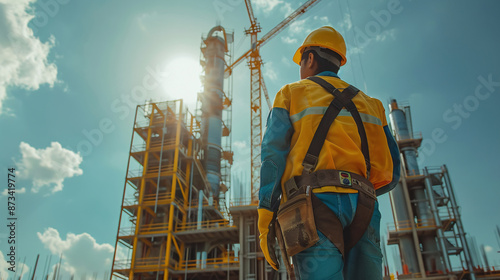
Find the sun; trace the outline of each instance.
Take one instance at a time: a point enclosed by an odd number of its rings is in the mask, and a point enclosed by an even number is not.
[[[202,85],[200,80],[200,76],[202,73],[202,68],[198,60],[188,56],[179,56],[168,62],[166,69],[166,78],[162,84],[163,87],[166,92],[168,99],[183,99],[185,104],[186,104],[191,112],[194,112],[197,98],[197,93],[202,91]]]

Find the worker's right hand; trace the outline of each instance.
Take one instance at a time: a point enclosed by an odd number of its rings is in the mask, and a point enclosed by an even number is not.
[[[258,226],[260,234],[259,238],[262,251],[267,261],[273,268],[273,269],[278,270],[279,266],[279,262],[275,253],[276,240],[275,223],[275,217],[273,212],[265,209],[258,209]]]

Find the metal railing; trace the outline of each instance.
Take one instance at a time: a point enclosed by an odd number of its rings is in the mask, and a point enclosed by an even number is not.
[[[157,204],[169,204],[173,202],[175,202],[178,206],[183,207],[184,207],[184,201],[177,197],[174,198],[170,192],[167,193],[163,192],[164,193],[159,193],[157,198],[155,193],[144,195],[142,203],[142,205],[147,206],[151,206]],[[129,197],[124,199],[124,201],[123,205],[126,206],[138,205],[139,204],[138,197],[133,196],[135,197]]]
[[[166,223],[159,223],[145,224],[140,226],[139,230],[139,234],[145,234],[143,235],[159,233],[164,233],[168,232],[168,222]]]
[[[404,220],[406,221],[401,221],[397,222],[394,224],[389,224],[388,227],[388,231],[400,231],[411,230],[411,224],[410,220]],[[436,228],[435,220],[431,219],[420,219],[416,221],[415,226],[417,229],[428,228]]]
[[[192,260],[184,261],[183,259],[175,269],[178,270],[183,270],[188,269],[186,270],[198,269],[227,267],[227,266],[234,265],[236,268],[239,264],[239,257],[235,257],[233,252],[231,255],[223,257],[217,258],[212,258],[204,260]]]
[[[245,198],[241,198],[231,199],[229,204],[231,208],[232,207],[242,206],[253,205],[258,205],[258,201],[254,200],[251,199],[253,198],[246,197]]]
[[[233,225],[232,226],[230,220],[220,219],[219,220],[215,220],[203,221],[199,223],[197,222],[191,222],[184,224],[177,224],[175,230],[176,232],[192,230],[201,229],[205,229],[226,228],[235,228],[237,227]]]
[[[119,231],[118,235],[121,236],[129,236],[134,235],[135,231],[135,227],[126,227],[124,228],[120,228]]]
[[[113,269],[115,270],[128,269],[131,267],[131,259],[125,259],[123,260],[115,260]]]
[[[215,200],[212,201],[211,205],[210,204],[208,200],[203,199],[203,207],[211,206],[213,207],[218,208],[218,202]],[[199,205],[199,200],[197,199],[193,199],[191,202],[191,208],[197,208]]]
[[[142,177],[144,168],[138,168],[140,169],[129,170],[127,176],[129,178],[133,178]],[[161,173],[173,173],[174,169],[174,164],[169,164],[171,165],[163,165],[161,169]],[[150,167],[146,174],[149,175],[157,175],[159,170],[159,166],[152,166],[154,167]],[[186,173],[179,168],[177,170],[177,175],[183,179],[184,180],[186,180]]]

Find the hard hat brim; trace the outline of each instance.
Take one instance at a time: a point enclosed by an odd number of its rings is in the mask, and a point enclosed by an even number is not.
[[[293,61],[300,66],[300,63],[303,49],[305,48],[301,46],[301,47],[298,48],[293,57]]]

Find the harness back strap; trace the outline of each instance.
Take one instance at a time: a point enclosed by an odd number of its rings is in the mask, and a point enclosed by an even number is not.
[[[374,206],[376,198],[375,191],[370,181],[362,176],[348,172],[336,170],[321,170],[311,173],[316,167],[319,155],[332,123],[344,107],[350,112],[357,126],[361,141],[361,149],[365,160],[367,175],[369,177],[371,167],[366,132],[360,115],[352,99],[356,96],[359,90],[351,85],[343,90],[342,94],[332,85],[321,78],[313,76],[308,79],[320,85],[335,97],[327,109],[315,133],[303,162],[304,170],[303,175],[292,178],[286,182],[285,187],[288,196],[290,190],[294,190],[309,185],[314,188],[318,188],[323,186],[332,185],[356,189],[359,193],[358,198],[358,204],[355,215],[352,222],[344,229],[339,219],[331,209],[313,194],[313,204],[317,229],[321,231],[339,250],[343,256],[347,252],[361,239],[369,224],[374,210]],[[340,178],[342,173],[346,173],[353,180],[344,181]]]
[[[316,76],[308,77],[308,79],[318,84],[334,96],[334,100],[330,104],[326,112],[319,125],[305,157],[303,165],[307,172],[312,172],[316,166],[319,154],[323,145],[331,125],[342,109],[344,107],[350,112],[356,124],[361,141],[361,147],[362,153],[365,159],[367,177],[369,179],[371,167],[370,158],[366,133],[361,117],[357,108],[352,100],[360,90],[351,85],[348,87],[340,94],[337,88],[321,78]]]

